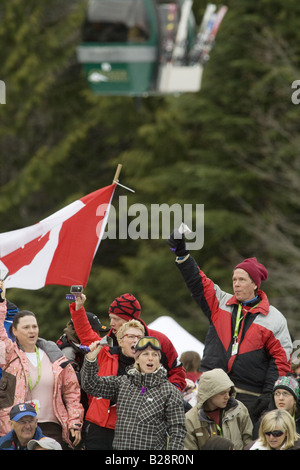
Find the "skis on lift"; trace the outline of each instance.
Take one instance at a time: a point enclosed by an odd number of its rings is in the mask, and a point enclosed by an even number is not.
[[[185,0],[182,6],[179,24],[178,26],[174,48],[172,56],[172,63],[176,65],[176,64],[180,65],[183,64],[186,59],[187,44],[188,28],[188,24],[189,18],[192,8],[193,0]]]
[[[203,65],[207,62],[209,58],[209,54],[214,44],[215,38],[220,27],[220,25],[226,13],[228,8],[222,5],[216,13],[216,5],[212,4],[208,4],[194,45],[189,56],[189,61],[190,65],[194,65],[198,63]]]

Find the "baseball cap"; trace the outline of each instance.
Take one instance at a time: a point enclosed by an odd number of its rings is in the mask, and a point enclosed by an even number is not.
[[[30,450],[34,450],[37,445],[47,450],[62,450],[62,448],[60,444],[55,440],[49,437],[43,437],[38,440],[33,439],[28,442],[27,447]]]
[[[86,312],[87,317],[91,326],[93,329],[101,332],[101,331],[105,333],[110,331],[110,327],[107,327],[100,322],[99,318],[95,314],[90,312]]]
[[[37,415],[34,405],[33,405],[29,403],[21,403],[12,407],[9,414],[10,420],[16,421],[16,422],[20,420],[23,416],[31,416],[36,417]]]

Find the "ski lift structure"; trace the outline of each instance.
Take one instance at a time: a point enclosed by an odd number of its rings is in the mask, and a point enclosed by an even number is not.
[[[89,0],[86,16],[82,31],[82,41],[77,50],[78,61],[82,64],[87,81],[92,91],[98,95],[137,96],[165,95],[199,91],[201,87],[203,68],[209,57],[220,25],[227,11],[227,7],[223,6],[218,8],[213,4],[207,4],[201,25],[198,29],[192,10],[193,0]]]

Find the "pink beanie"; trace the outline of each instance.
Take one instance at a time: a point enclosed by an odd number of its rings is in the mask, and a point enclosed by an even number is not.
[[[260,282],[266,280],[268,276],[268,272],[264,265],[258,262],[256,258],[254,257],[255,258],[250,258],[246,259],[235,267],[234,270],[237,269],[242,269],[246,271],[252,279],[257,286],[258,289],[262,283]]]

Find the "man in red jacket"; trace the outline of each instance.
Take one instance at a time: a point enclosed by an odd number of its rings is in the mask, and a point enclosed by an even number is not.
[[[174,346],[167,336],[162,333],[155,330],[149,329],[140,317],[141,307],[137,299],[131,294],[127,293],[116,298],[110,306],[109,311],[110,323],[111,329],[108,334],[114,341],[114,348],[103,348],[103,359],[106,364],[111,364],[105,374],[101,373],[101,363],[99,366],[101,375],[119,375],[118,367],[119,355],[119,350],[116,335],[120,327],[125,323],[131,320],[135,320],[139,322],[144,326],[145,332],[145,336],[154,336],[160,341],[161,347],[161,362],[167,371],[169,380],[173,384],[181,391],[186,387],[185,377],[186,377],[185,371],[178,358],[178,355]],[[75,330],[79,339],[82,344],[87,346],[93,342],[99,340],[99,335],[92,329],[87,317],[84,305],[86,297],[83,293],[81,296],[76,297],[76,301],[70,305],[70,311]],[[104,426],[113,429],[115,423],[109,422]],[[95,437],[95,441],[101,439],[99,434]],[[101,407],[101,400],[97,400],[97,405]],[[95,427],[95,432],[100,430]],[[88,434],[91,435],[90,429]]]
[[[289,361],[292,350],[292,344],[286,319],[274,306],[270,305],[266,293],[260,289],[261,282],[266,280],[268,276],[268,270],[255,257],[246,259],[234,267],[232,276],[233,294],[225,292],[205,275],[187,249],[184,236],[177,230],[171,234],[168,243],[176,256],[176,263],[193,298],[198,304],[209,321],[209,326],[205,342],[205,346],[200,368],[202,372],[221,367],[229,376],[233,382],[238,393],[237,398],[247,406],[253,421],[269,402],[274,384],[278,377],[287,375],[290,371]]]

